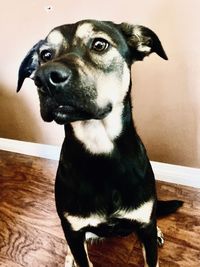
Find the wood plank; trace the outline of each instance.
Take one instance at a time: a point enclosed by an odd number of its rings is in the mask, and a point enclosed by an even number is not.
[[[100,241],[95,243],[95,242],[90,246],[89,247],[89,253],[91,260],[94,264],[95,267],[99,267],[103,266],[107,267],[112,266],[116,266],[115,264],[117,263],[117,266],[122,267],[126,265],[129,260],[130,256],[132,256],[132,252],[134,245],[136,246],[137,239],[134,234],[131,234],[130,236],[122,238],[111,238]]]
[[[56,213],[53,191],[54,193],[54,183],[57,165],[57,161],[50,161],[45,159],[23,156],[17,153],[14,159],[12,153],[8,153],[7,156],[3,157],[6,153],[1,152],[0,169],[1,167],[1,184],[3,187],[0,194],[1,208],[5,208],[9,213],[16,214],[20,219],[28,224],[52,234],[58,235],[63,238],[63,234],[60,228],[60,222]]]
[[[0,221],[1,236],[0,251],[1,249],[0,255],[1,255],[0,259],[4,261],[2,263],[9,266],[10,262],[16,263],[17,266],[53,266],[60,266],[64,265],[64,255],[66,254],[66,250],[65,241],[60,238],[39,230],[33,226],[32,227],[23,223],[16,215],[15,217],[9,214],[8,215],[6,210],[0,209],[1,216]]]
[[[54,195],[54,183],[57,166],[56,161],[27,156],[4,151],[0,151],[0,260],[0,267],[49,267],[64,266],[64,260],[66,253],[66,244],[55,208]],[[158,195],[160,199],[180,199],[185,201],[184,206],[178,212],[167,217],[158,220],[158,224],[164,233],[165,237],[165,244],[163,248],[159,249],[160,267],[196,267],[200,265],[200,190],[183,186],[159,182],[158,181],[157,186]],[[141,247],[136,236],[133,234],[124,238],[112,238],[89,245],[89,255],[95,267],[134,267],[143,266],[143,260]]]

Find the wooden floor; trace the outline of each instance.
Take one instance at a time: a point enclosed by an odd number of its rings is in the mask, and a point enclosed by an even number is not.
[[[64,259],[67,252],[66,245],[54,205],[54,181],[57,165],[56,161],[49,160],[26,156],[18,154],[0,151],[0,266],[5,267],[64,267]],[[200,190],[187,187],[171,185],[162,182],[157,185],[159,198],[168,199],[177,198],[185,201],[184,207],[177,213],[158,221],[160,227],[164,233],[166,241],[164,247],[159,249],[160,267],[200,267]],[[95,267],[139,267],[143,266],[143,260],[140,245],[137,239],[133,234],[125,238],[115,238],[91,245],[90,246],[90,257]]]

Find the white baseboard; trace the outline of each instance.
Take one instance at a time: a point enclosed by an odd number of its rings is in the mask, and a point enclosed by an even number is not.
[[[151,161],[151,163],[156,179],[162,181],[189,186],[197,188],[200,188],[200,169],[198,168],[194,168],[177,165],[170,164],[158,162]]]
[[[200,169],[196,168],[192,168],[183,166],[169,164],[151,161],[152,167],[155,174],[156,179],[162,181],[183,185],[189,186],[197,188],[200,188]],[[0,138],[0,150],[2,150],[19,153],[27,155],[45,158],[55,160],[59,160],[60,151],[61,147],[59,146],[48,145],[28,142],[2,138]]]
[[[55,160],[59,160],[60,151],[61,147],[52,145],[41,144],[29,142],[20,141],[11,139],[0,138],[0,150],[11,151],[9,152],[14,152],[27,155],[39,157],[49,159]]]

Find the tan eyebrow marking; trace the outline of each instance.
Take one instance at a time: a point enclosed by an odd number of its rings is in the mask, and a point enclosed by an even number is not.
[[[54,31],[50,32],[47,38],[48,43],[53,44],[51,45],[57,46],[61,45],[65,40],[65,39],[61,32],[57,30],[52,30]]]
[[[92,35],[94,31],[93,30],[93,26],[89,23],[83,23],[85,24],[81,24],[80,27],[79,25],[76,31],[76,35],[74,35],[78,38],[79,38],[83,39],[88,38]]]
[[[109,42],[114,46],[116,46],[116,45],[110,36],[106,33],[102,31],[95,31],[92,25],[93,24],[87,23],[80,25],[77,29],[75,37],[76,38],[78,39],[79,38],[86,42],[89,38],[101,38],[105,39]]]

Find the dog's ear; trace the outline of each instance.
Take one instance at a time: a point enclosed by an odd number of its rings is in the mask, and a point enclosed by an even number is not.
[[[126,23],[120,23],[120,28],[126,40],[131,52],[132,52],[133,60],[143,60],[144,57],[154,52],[158,54],[161,57],[166,60],[168,60],[168,58],[157,35],[151,30],[143,26],[137,25],[133,25]]]
[[[18,93],[21,88],[25,79],[29,77],[32,78],[31,76],[35,71],[37,68],[39,64],[39,60],[37,50],[38,52],[38,49],[44,41],[45,40],[40,40],[39,42],[35,44],[27,54],[23,60],[19,68],[18,77],[17,91]]]

